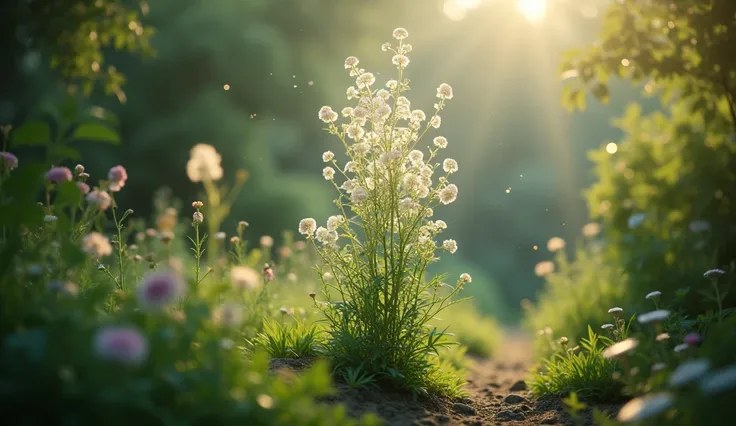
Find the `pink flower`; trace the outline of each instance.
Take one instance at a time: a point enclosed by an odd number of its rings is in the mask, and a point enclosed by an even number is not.
[[[0,157],[2,160],[3,167],[7,168],[8,170],[12,170],[18,167],[19,162],[17,157],[13,154],[9,152],[0,152]]]
[[[90,190],[90,189],[89,185],[83,182],[77,182],[76,184],[79,189],[82,193],[83,194],[88,194]]]
[[[105,210],[109,208],[112,202],[111,196],[107,192],[96,189],[91,192],[87,194],[86,199],[89,203],[97,205],[100,210]]]
[[[108,177],[110,181],[109,190],[112,192],[118,192],[124,187],[128,177],[126,169],[123,166],[119,165],[110,169],[108,173]]]
[[[688,334],[684,337],[684,343],[691,347],[695,346],[699,346],[702,340],[701,336],[697,333],[693,332]]]
[[[72,173],[70,169],[66,167],[54,167],[48,171],[45,175],[46,179],[54,183],[59,183],[69,181],[71,181],[73,177]]]
[[[273,281],[275,278],[275,273],[273,269],[270,265],[266,264],[267,265],[263,268],[263,272],[265,281]]]
[[[171,273],[165,273],[156,272],[148,274],[139,285],[137,289],[137,298],[143,310],[156,310],[172,302],[184,294],[185,288],[177,276]]]
[[[106,360],[128,365],[140,365],[147,359],[148,353],[148,343],[145,337],[137,330],[131,327],[109,326],[98,331],[94,339],[94,344],[95,352],[102,358]]]

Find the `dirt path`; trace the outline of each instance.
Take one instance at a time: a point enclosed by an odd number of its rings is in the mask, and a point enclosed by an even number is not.
[[[477,359],[469,374],[467,388],[470,394],[464,401],[434,401],[414,402],[406,395],[367,390],[358,390],[338,385],[339,395],[332,400],[345,403],[351,415],[359,415],[368,412],[376,413],[385,420],[387,425],[405,426],[410,425],[479,425],[527,426],[536,425],[567,425],[571,424],[558,398],[532,399],[524,381],[532,364],[532,352],[530,340],[526,336],[516,333],[509,333],[504,341],[503,350],[494,359]]]

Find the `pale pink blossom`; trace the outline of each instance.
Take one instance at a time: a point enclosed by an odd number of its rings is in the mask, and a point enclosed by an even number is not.
[[[106,360],[128,365],[141,365],[147,358],[149,351],[148,343],[145,337],[136,329],[131,327],[109,326],[98,331],[94,339],[94,348],[97,355]]]
[[[47,172],[45,176],[48,181],[55,183],[59,183],[69,181],[71,181],[73,177],[72,173],[70,169],[66,167],[54,167]]]

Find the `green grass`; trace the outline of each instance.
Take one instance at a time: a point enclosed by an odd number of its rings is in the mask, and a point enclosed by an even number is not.
[[[575,351],[561,347],[559,352],[547,358],[542,358],[540,371],[534,373],[530,385],[532,392],[538,396],[549,395],[562,396],[574,393],[585,400],[611,402],[621,398],[622,384],[613,378],[617,368],[616,363],[603,357],[602,353],[606,346],[613,342],[608,338],[595,334],[589,326],[587,338],[581,339],[580,349]]]
[[[263,331],[257,334],[252,341],[253,347],[262,348],[273,358],[306,358],[316,356],[319,352],[319,348],[321,344],[320,337],[320,330],[316,324],[305,325],[304,323],[298,321],[286,324],[277,322],[273,320],[264,319],[263,327]]]

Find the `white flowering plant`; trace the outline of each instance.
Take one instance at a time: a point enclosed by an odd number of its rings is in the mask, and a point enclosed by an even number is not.
[[[448,158],[439,163],[439,153],[448,145],[445,137],[436,135],[428,146],[422,144],[430,132],[441,127],[441,113],[453,95],[452,87],[443,83],[438,88],[434,112],[429,116],[419,109],[412,109],[411,102],[403,95],[411,88],[405,73],[412,47],[405,41],[409,33],[401,27],[393,32],[396,43],[384,43],[381,49],[392,54],[392,62],[398,70],[398,77],[386,82],[385,87],[377,87],[375,75],[360,67],[357,57],[347,57],[344,66],[356,83],[347,89],[347,98],[356,103],[341,110],[342,119],[330,106],[321,107],[318,116],[327,126],[327,132],[339,140],[348,160],[344,164],[331,150],[323,154],[323,177],[334,185],[338,195],[335,201],[339,214],[329,217],[323,227],[311,218],[302,219],[298,231],[313,243],[323,262],[318,271],[323,284],[323,300],[315,297],[315,302],[322,310],[329,324],[328,353],[338,371],[359,371],[377,381],[387,381],[419,393],[452,391],[440,383],[433,382],[434,363],[427,354],[437,354],[438,348],[450,342],[442,327],[429,325],[438,321],[437,314],[457,301],[454,297],[471,278],[465,273],[452,285],[443,283],[444,276],[427,277],[427,266],[438,260],[437,249],[453,253],[457,250],[457,243],[451,239],[436,243],[439,236],[448,227],[444,221],[433,219],[435,208],[453,203],[459,194],[457,186],[449,182],[450,175],[458,170],[457,161]]]

